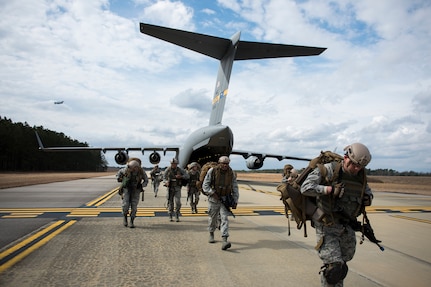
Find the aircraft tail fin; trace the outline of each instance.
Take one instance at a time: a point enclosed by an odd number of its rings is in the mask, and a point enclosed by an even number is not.
[[[269,58],[311,56],[320,54],[327,48],[290,45],[244,41],[240,41],[240,31],[233,35],[231,39],[222,38],[218,37],[170,28],[148,24],[140,23],[140,31],[143,33],[211,57],[219,60],[220,64],[216,84],[212,102],[212,110],[209,122],[209,125],[214,125],[221,124],[225,104],[232,67],[235,60],[264,59]]]

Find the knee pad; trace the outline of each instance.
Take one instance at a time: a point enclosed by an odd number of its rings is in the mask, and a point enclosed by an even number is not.
[[[325,277],[326,280],[329,284],[334,285],[345,278],[347,275],[348,271],[348,267],[346,263],[342,262],[333,262],[335,263],[326,264],[323,266],[321,271]]]

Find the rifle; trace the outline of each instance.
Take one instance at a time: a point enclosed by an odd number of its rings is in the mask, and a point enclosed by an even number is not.
[[[229,196],[222,196],[220,199],[221,203],[225,206],[228,212],[235,218],[235,216],[231,209],[232,205],[233,203],[234,205],[233,196],[231,195],[227,195]]]
[[[362,234],[360,243],[361,245],[364,241],[364,236],[368,238],[369,240],[377,245],[381,251],[384,251],[384,247],[382,247],[379,243],[383,242],[382,241],[377,239],[372,228],[369,220],[364,209],[363,211],[365,223],[362,224]]]

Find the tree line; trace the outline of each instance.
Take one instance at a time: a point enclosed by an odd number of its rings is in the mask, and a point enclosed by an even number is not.
[[[35,126],[31,127],[28,123],[13,123],[11,119],[4,118],[0,118],[0,171],[106,171],[108,164],[104,156],[100,151],[61,152],[44,152],[40,151],[35,132],[36,130],[45,146],[65,146],[88,147],[89,145],[70,138],[64,134],[56,132],[43,128],[43,126]]]
[[[377,169],[373,170],[369,169],[366,169],[366,173],[367,175],[378,176],[431,176],[431,173],[427,172],[423,172],[407,171],[400,172],[392,169]],[[266,170],[240,171],[243,172],[264,173],[278,173],[282,174],[283,173],[283,169],[266,169]],[[297,172],[301,173],[304,169],[301,169]]]

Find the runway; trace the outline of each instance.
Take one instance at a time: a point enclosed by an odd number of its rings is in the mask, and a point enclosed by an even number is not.
[[[315,240],[314,230],[308,225],[308,238],[303,238],[303,230],[296,230],[292,221],[289,237],[284,209],[274,185],[246,182],[240,183],[240,201],[234,217],[230,218],[230,239],[233,247],[227,251],[221,251],[220,233],[216,234],[218,242],[214,244],[207,243],[208,238],[205,196],[201,195],[198,214],[192,214],[186,200],[186,193],[183,187],[181,222],[169,222],[165,206],[165,190],[161,187],[158,197],[154,197],[151,186],[146,188],[145,201],[140,203],[135,229],[123,228],[120,208],[121,202],[115,188],[119,185],[112,176],[93,179],[85,179],[59,183],[0,190],[0,273],[0,286],[210,286],[320,286],[318,274],[321,264],[314,250]],[[376,193],[373,205],[367,211],[377,237],[385,248],[384,253],[367,240],[361,245],[359,235],[355,258],[349,264],[349,273],[345,281],[345,286],[428,286],[431,278],[431,250],[428,242],[431,235],[431,200],[430,196],[386,193]]]

